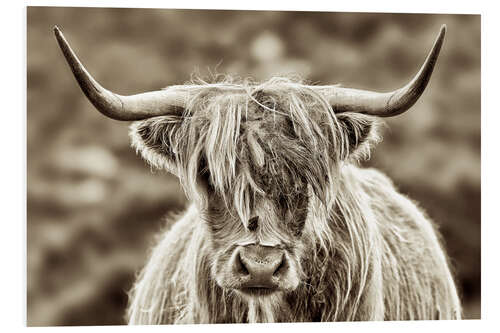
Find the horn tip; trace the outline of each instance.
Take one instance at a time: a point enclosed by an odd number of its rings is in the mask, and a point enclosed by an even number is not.
[[[59,38],[63,36],[62,32],[57,25],[54,25],[53,30],[54,33],[57,38]]]
[[[442,36],[444,36],[447,30],[447,28],[446,24],[442,24],[441,26],[439,35]]]

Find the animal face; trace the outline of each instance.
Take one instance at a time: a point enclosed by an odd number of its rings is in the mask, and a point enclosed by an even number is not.
[[[293,291],[298,285],[302,274],[301,257],[304,250],[302,239],[311,197],[326,201],[324,194],[334,181],[336,166],[349,146],[344,128],[322,97],[312,92],[307,93],[297,88],[296,83],[286,79],[279,79],[257,87],[240,88],[239,92],[210,85],[196,95],[181,119],[158,117],[134,123],[131,132],[133,144],[149,162],[159,167],[164,166],[179,176],[188,196],[194,199],[211,237],[212,252],[212,278],[223,288],[236,290],[246,295],[257,294],[261,295],[281,291]]]

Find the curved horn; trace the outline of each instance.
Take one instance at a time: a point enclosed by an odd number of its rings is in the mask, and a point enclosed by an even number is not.
[[[416,102],[423,92],[430,78],[437,60],[441,47],[443,43],[446,30],[446,26],[443,24],[432,48],[420,70],[408,84],[397,90],[387,93],[383,93],[347,88],[336,86],[323,86],[311,87],[315,90],[324,94],[335,112],[337,113],[346,112],[354,112],[367,114],[382,117],[391,117],[402,113],[406,111]]]
[[[55,25],[54,32],[59,45],[75,77],[83,92],[95,107],[104,115],[113,119],[127,121],[144,119],[157,116],[174,114],[178,115],[182,113],[186,98],[187,93],[185,90],[173,89],[149,92],[128,96],[122,96],[114,93],[102,87],[87,71],[81,63],[67,42],[59,28]]]

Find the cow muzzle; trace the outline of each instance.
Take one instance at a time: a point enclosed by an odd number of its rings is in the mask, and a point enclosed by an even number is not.
[[[279,290],[294,289],[298,283],[296,276],[293,271],[290,258],[283,249],[277,247],[252,244],[251,245],[239,246],[234,252],[230,263],[232,272],[238,283],[235,289],[237,289],[245,294],[256,295],[264,295],[272,293]]]

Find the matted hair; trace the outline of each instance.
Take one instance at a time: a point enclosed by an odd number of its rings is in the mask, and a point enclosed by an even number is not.
[[[145,159],[158,168],[165,168],[177,175],[189,198],[195,201],[205,200],[197,194],[197,176],[209,170],[210,183],[228,206],[234,207],[243,222],[248,219],[253,193],[279,193],[287,200],[293,200],[295,193],[299,190],[296,185],[304,182],[310,185],[314,193],[327,207],[328,195],[333,189],[338,165],[348,158],[355,159],[369,155],[369,146],[379,139],[373,129],[377,118],[355,113],[336,114],[324,97],[299,81],[288,78],[276,77],[260,84],[255,84],[248,81],[237,83],[226,77],[224,82],[193,85],[184,114],[180,117],[172,116],[157,117],[138,122],[131,126],[132,143]]]

